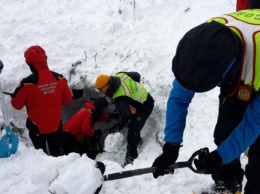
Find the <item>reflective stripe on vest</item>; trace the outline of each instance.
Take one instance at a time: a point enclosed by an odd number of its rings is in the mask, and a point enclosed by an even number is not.
[[[112,97],[113,100],[118,97],[123,96],[127,96],[134,100],[138,102],[143,103],[147,100],[148,94],[147,90],[145,89],[143,85],[139,83],[134,81],[131,77],[124,73],[119,73],[115,75],[116,77],[120,78],[121,82],[121,84]]]
[[[228,27],[235,33],[239,36],[242,41],[243,49],[243,59],[241,80],[247,85],[254,89],[255,91],[259,91],[260,85],[260,10],[243,10],[215,18],[213,18],[207,22],[209,22],[213,20],[226,25]]]

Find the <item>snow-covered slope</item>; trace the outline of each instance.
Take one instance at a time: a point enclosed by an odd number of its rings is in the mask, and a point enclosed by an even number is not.
[[[186,31],[212,17],[231,12],[235,10],[235,0],[220,0],[216,1],[200,0],[184,0],[180,1],[172,0],[83,0],[70,0],[20,1],[10,0],[1,2],[0,54],[5,67],[1,75],[2,86],[6,92],[13,92],[20,79],[27,76],[30,72],[24,61],[23,51],[30,46],[37,44],[43,47],[47,53],[49,66],[51,70],[64,74],[72,88],[83,89],[86,98],[98,96],[93,86],[96,77],[101,73],[113,74],[119,71],[138,71],[142,76],[142,81],[156,101],[154,110],[142,131],[143,146],[139,151],[139,156],[132,165],[127,166],[123,169],[121,165],[124,159],[126,143],[125,130],[120,133],[108,136],[105,143],[106,152],[97,156],[97,160],[104,162],[106,166],[106,174],[127,170],[149,167],[161,152],[161,145],[163,141],[163,132],[165,121],[165,108],[173,77],[171,70],[171,62],[174,55],[177,43]],[[94,167],[94,162],[86,157],[81,157],[76,154],[55,158],[46,156],[42,151],[33,148],[26,131],[24,135],[27,139],[22,139],[17,153],[6,159],[0,159],[0,193],[7,194],[51,193],[64,194],[75,194],[92,193],[100,185],[100,175]],[[184,194],[191,193],[191,190],[206,187],[213,182],[208,175],[201,175],[195,174],[188,169],[176,170],[175,175],[168,175],[154,180],[151,174],[103,183],[101,194],[117,194],[121,193],[138,194],[150,194],[167,193]],[[211,150],[215,148],[212,137],[217,115],[218,103],[218,88],[209,92],[196,95],[190,107],[186,130],[184,136],[184,145],[181,149],[179,161],[187,160],[193,152],[202,147],[208,146]],[[25,128],[26,110],[16,111],[10,105],[10,98],[6,96],[6,100],[10,121],[19,127]],[[71,65],[77,61],[83,62],[75,67]],[[242,156],[243,165],[248,159]]]

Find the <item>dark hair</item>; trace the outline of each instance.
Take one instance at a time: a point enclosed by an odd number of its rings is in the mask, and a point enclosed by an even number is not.
[[[94,102],[93,105],[94,105],[96,110],[101,113],[103,112],[104,108],[106,108],[108,106],[108,102],[107,101],[104,97],[99,97],[101,98],[97,98]]]

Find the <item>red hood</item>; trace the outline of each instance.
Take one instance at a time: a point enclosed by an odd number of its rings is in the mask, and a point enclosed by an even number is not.
[[[32,46],[27,49],[24,54],[25,60],[27,64],[32,66],[33,67],[38,71],[39,70],[48,70],[47,59],[47,57],[44,49],[37,45],[33,46]]]

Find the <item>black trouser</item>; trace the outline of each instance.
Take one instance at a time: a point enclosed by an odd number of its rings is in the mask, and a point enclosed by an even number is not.
[[[243,117],[246,108],[249,103],[249,102],[242,101],[237,99],[236,95],[229,97],[225,98],[224,95],[220,94],[219,101],[220,99],[219,106],[219,112],[217,122],[214,133],[214,140],[216,145],[219,146],[223,140],[225,140],[232,132],[241,121]],[[240,158],[236,158],[230,163],[226,166],[226,171],[229,166],[233,168],[232,171],[237,171],[233,173],[237,172],[237,176],[236,181],[240,182],[242,185],[243,175],[243,171],[241,167]],[[214,179],[214,177],[212,174],[213,178]]]
[[[245,193],[243,194],[259,194],[260,192],[260,137],[258,137],[254,143],[250,147],[248,157],[248,164],[246,165],[246,169],[245,173],[247,180],[247,182],[245,188]]]
[[[26,127],[29,131],[29,136],[33,144],[36,149],[42,149],[47,155],[48,153],[46,143],[48,144],[49,151],[51,156],[59,156],[63,155],[63,151],[62,147],[63,143],[62,130],[62,122],[60,122],[59,127],[56,132],[45,134],[40,134],[39,131],[38,127],[27,118],[26,125]]]
[[[128,134],[127,138],[128,144],[128,151],[131,156],[136,157],[138,156],[137,149],[137,144],[141,137],[140,136],[140,132],[144,125],[146,121],[152,112],[152,111],[154,107],[154,100],[151,95],[148,95],[148,97],[146,101],[144,103],[142,107],[142,108],[137,110],[136,114],[132,115],[129,122],[128,129]]]
[[[63,146],[64,154],[68,155],[70,153],[79,153],[79,149],[77,141],[74,135],[73,136],[70,132],[64,131],[63,132]]]
[[[249,9],[259,9],[260,7],[260,0],[250,0],[249,3]]]
[[[80,155],[87,154],[88,157],[94,160],[98,154],[103,152],[103,145],[101,145],[100,139],[95,136],[89,137],[90,136],[85,136],[80,142],[76,140],[75,136],[73,136],[70,132],[64,131],[63,132],[64,143],[63,148],[64,152],[66,155],[70,153],[79,153]]]
[[[216,145],[219,146],[223,140],[225,140],[242,120],[245,110],[248,104],[248,102],[244,102],[239,100],[235,97],[229,97],[225,98],[220,96],[219,109],[218,117],[217,122],[214,133],[214,140]]]
[[[85,136],[83,140],[79,143],[78,143],[81,156],[83,154],[87,154],[88,157],[94,160],[98,154],[103,152],[103,143],[101,143],[101,139],[96,137],[97,136]]]

